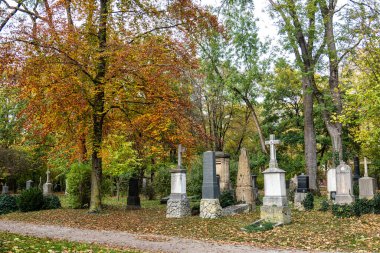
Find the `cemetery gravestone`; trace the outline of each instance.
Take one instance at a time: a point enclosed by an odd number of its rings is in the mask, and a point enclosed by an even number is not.
[[[294,198],[294,205],[296,209],[304,211],[304,207],[302,203],[306,196],[309,191],[309,176],[305,175],[302,173],[301,175],[297,176],[297,187]]]
[[[31,188],[32,188],[33,181],[32,180],[28,180],[27,182],[26,180],[26,188],[27,190]]]
[[[216,173],[215,156],[215,152],[211,151],[203,152],[203,173],[202,194],[202,198],[200,204],[200,218],[216,218],[221,217],[222,213],[222,209],[220,205],[218,192],[219,192],[217,181]]]
[[[237,202],[240,202],[245,203],[249,205],[249,209],[251,210],[255,207],[255,203],[254,198],[252,186],[252,180],[249,165],[247,150],[244,148],[242,148],[241,151],[239,158],[238,170],[237,179],[236,198]]]
[[[377,184],[375,179],[371,177],[368,176],[368,169],[367,160],[365,156],[364,158],[364,168],[365,170],[364,177],[360,178],[359,181],[359,198],[362,199],[372,199],[374,196],[377,190]]]
[[[226,153],[222,152],[215,152],[216,160],[216,174],[219,175],[220,179],[220,192],[228,191],[231,190],[230,173],[229,167],[230,161],[230,155]]]
[[[127,200],[127,209],[140,209],[141,207],[139,194],[138,179],[134,177],[131,177],[129,181],[128,195]]]
[[[47,176],[47,180],[45,184],[43,184],[43,195],[48,196],[46,195],[51,195],[53,191],[52,192],[52,188],[53,186],[51,182],[50,184],[50,172],[49,170],[46,172]]]
[[[186,170],[182,168],[181,161],[182,154],[184,150],[180,144],[178,150],[178,165],[176,169],[171,171],[171,192],[169,200],[167,202],[167,207],[166,218],[179,218],[191,215],[190,203],[186,193]]]
[[[331,200],[335,200],[336,192],[336,182],[337,184],[336,177],[336,169],[334,168],[332,168],[327,171],[327,186],[328,198]]]
[[[7,184],[5,183],[6,184],[2,185],[2,194],[8,194],[9,192]]]
[[[355,201],[354,200],[353,191],[352,172],[350,166],[348,166],[345,162],[341,161],[340,165],[337,167],[336,172],[336,190],[335,203],[338,204],[350,204]]]
[[[265,143],[270,146],[270,159],[269,168],[263,172],[264,176],[264,192],[263,205],[260,210],[261,210],[261,219],[265,220],[270,222],[277,223],[287,224],[291,222],[291,212],[288,203],[286,194],[285,177],[285,171],[279,168],[277,163],[275,145],[280,143],[280,140],[275,140],[274,135],[270,135],[270,140]]]

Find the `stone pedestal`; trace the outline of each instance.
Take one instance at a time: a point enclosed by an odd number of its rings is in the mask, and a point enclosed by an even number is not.
[[[260,214],[260,218],[273,223],[280,223],[287,224],[291,223],[291,211],[289,207],[287,206],[262,206],[260,209],[261,213]]]
[[[179,218],[191,215],[190,204],[186,194],[186,171],[180,167],[176,169],[171,171],[171,194],[169,199],[167,203],[167,207],[166,218]]]
[[[255,204],[252,186],[252,180],[249,165],[247,150],[245,148],[241,148],[241,153],[239,157],[239,161],[237,178],[236,197],[237,202],[241,202],[250,205],[250,210],[254,210]]]
[[[226,153],[222,152],[215,152],[216,162],[216,174],[219,175],[220,179],[220,192],[229,191],[232,189],[230,179],[230,172],[229,168],[230,160],[230,155]]]
[[[213,219],[214,218],[218,218],[222,216],[222,208],[220,205],[219,199],[201,199],[200,206],[200,217],[203,218],[209,218]]]
[[[45,195],[45,196],[53,194],[53,187],[52,183],[47,183],[43,184],[43,195]]]
[[[167,202],[167,206],[166,217],[169,218],[180,218],[188,216],[192,215],[191,214],[190,203],[186,195],[187,194],[182,194],[174,195],[176,194],[172,194]]]
[[[337,167],[336,172],[336,190],[335,203],[338,204],[350,204],[354,201],[353,190],[352,173],[351,168],[347,164],[342,161],[341,161],[340,165]]]
[[[363,177],[359,179],[359,198],[362,199],[372,199],[376,193],[377,189],[377,184],[375,179],[371,177]]]
[[[141,207],[139,194],[138,179],[136,178],[130,178],[129,183],[128,195],[127,200],[127,204],[126,208],[129,209],[133,210],[136,209],[140,209]]]
[[[222,209],[220,205],[219,198],[219,194],[218,196],[219,191],[217,183],[216,171],[215,158],[215,152],[209,151],[203,153],[203,174],[202,193],[202,197],[200,205],[200,218],[216,218],[221,217],[222,213]]]
[[[2,187],[2,193],[0,194],[8,194],[9,193],[9,189],[7,185],[5,183]]]
[[[294,205],[295,209],[302,211],[304,211],[304,207],[302,203],[305,198],[306,198],[307,192],[296,192],[294,198]]]
[[[336,191],[336,169],[334,168],[327,170],[327,185],[328,199],[331,200],[335,199]]]

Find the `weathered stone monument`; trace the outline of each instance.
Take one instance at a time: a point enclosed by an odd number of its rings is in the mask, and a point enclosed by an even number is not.
[[[304,209],[304,207],[302,203],[310,189],[309,188],[309,176],[305,175],[302,173],[301,175],[297,176],[297,188],[294,197],[294,207],[299,210],[303,211]]]
[[[270,159],[269,168],[263,172],[264,176],[264,192],[263,205],[261,208],[261,219],[265,220],[270,222],[277,223],[287,224],[291,222],[291,212],[289,207],[287,198],[286,194],[285,175],[285,171],[279,168],[277,162],[275,145],[280,144],[280,140],[275,140],[275,136],[270,134],[270,140],[265,142],[268,145],[270,145]]]
[[[9,189],[6,183],[5,183],[3,184],[2,185],[2,193],[0,194],[9,194]]]
[[[327,174],[327,187],[328,199],[333,200],[335,200],[336,192],[336,182],[337,184],[336,177],[336,169],[334,168],[330,168],[332,169],[328,169]]]
[[[166,218],[179,218],[191,215],[190,203],[186,193],[186,170],[181,166],[182,160],[182,153],[186,150],[179,144],[178,151],[178,163],[177,168],[171,171],[171,192],[169,200],[167,201],[167,205]]]
[[[255,204],[252,186],[252,181],[247,151],[245,148],[242,148],[241,151],[239,158],[238,170],[237,177],[236,198],[237,202],[240,202],[245,203],[249,205],[249,209],[252,210],[255,206]]]
[[[371,177],[368,176],[368,166],[366,157],[364,157],[364,177],[360,178],[359,181],[359,198],[362,199],[372,199],[376,193],[377,189],[377,184],[375,179]]]
[[[352,174],[351,167],[348,165],[343,161],[341,161],[339,166],[336,169],[336,190],[335,203],[338,204],[349,204],[353,202],[354,201],[353,188]]]
[[[220,182],[220,192],[228,191],[231,190],[230,173],[229,167],[230,161],[230,156],[228,153],[220,152],[215,152],[216,162],[216,174],[219,175],[220,179],[219,184]]]
[[[43,184],[43,195],[51,195],[53,193],[52,188],[53,186],[51,182],[50,184],[50,172],[48,169],[46,173],[47,175],[47,179],[46,183]]]
[[[27,182],[26,180],[26,188],[27,190],[31,188],[32,188],[33,181],[32,180],[28,180]]]
[[[203,175],[202,194],[202,198],[200,204],[200,218],[216,218],[221,217],[222,213],[222,209],[220,205],[218,192],[219,192],[217,181],[216,173],[215,156],[215,152],[211,151],[203,152]]]
[[[141,207],[139,193],[138,179],[135,177],[133,177],[129,179],[128,195],[127,200],[127,209],[140,209]]]

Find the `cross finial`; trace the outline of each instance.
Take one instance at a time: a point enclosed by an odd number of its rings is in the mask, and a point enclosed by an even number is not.
[[[368,177],[368,170],[367,159],[368,158],[364,157],[364,168],[365,172],[364,173],[364,177]]]
[[[48,169],[46,173],[47,175],[47,179],[46,183],[50,183],[50,172]]]
[[[178,146],[178,169],[181,169],[182,159],[182,153],[185,152],[186,149],[183,147],[182,146],[180,143]]]
[[[279,140],[275,140],[275,135],[271,134],[270,136],[270,140],[269,141],[265,141],[265,144],[270,145],[270,157],[269,168],[276,168],[279,166],[277,165],[276,152],[275,145],[278,144],[280,144],[280,142]]]

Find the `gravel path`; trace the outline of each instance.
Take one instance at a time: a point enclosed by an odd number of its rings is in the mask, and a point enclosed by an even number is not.
[[[279,252],[283,253],[292,252],[300,253],[306,251],[294,251],[263,249],[241,245],[235,245],[204,241],[165,236],[141,234],[142,235],[125,232],[92,230],[65,227],[50,225],[38,225],[14,221],[0,220],[0,231],[4,231],[14,233],[39,237],[47,237],[57,239],[62,239],[70,241],[104,244],[109,246],[124,247],[131,249],[136,249],[144,251],[157,252],[192,252],[203,253],[212,252],[245,253],[249,252],[262,253],[270,253]]]

